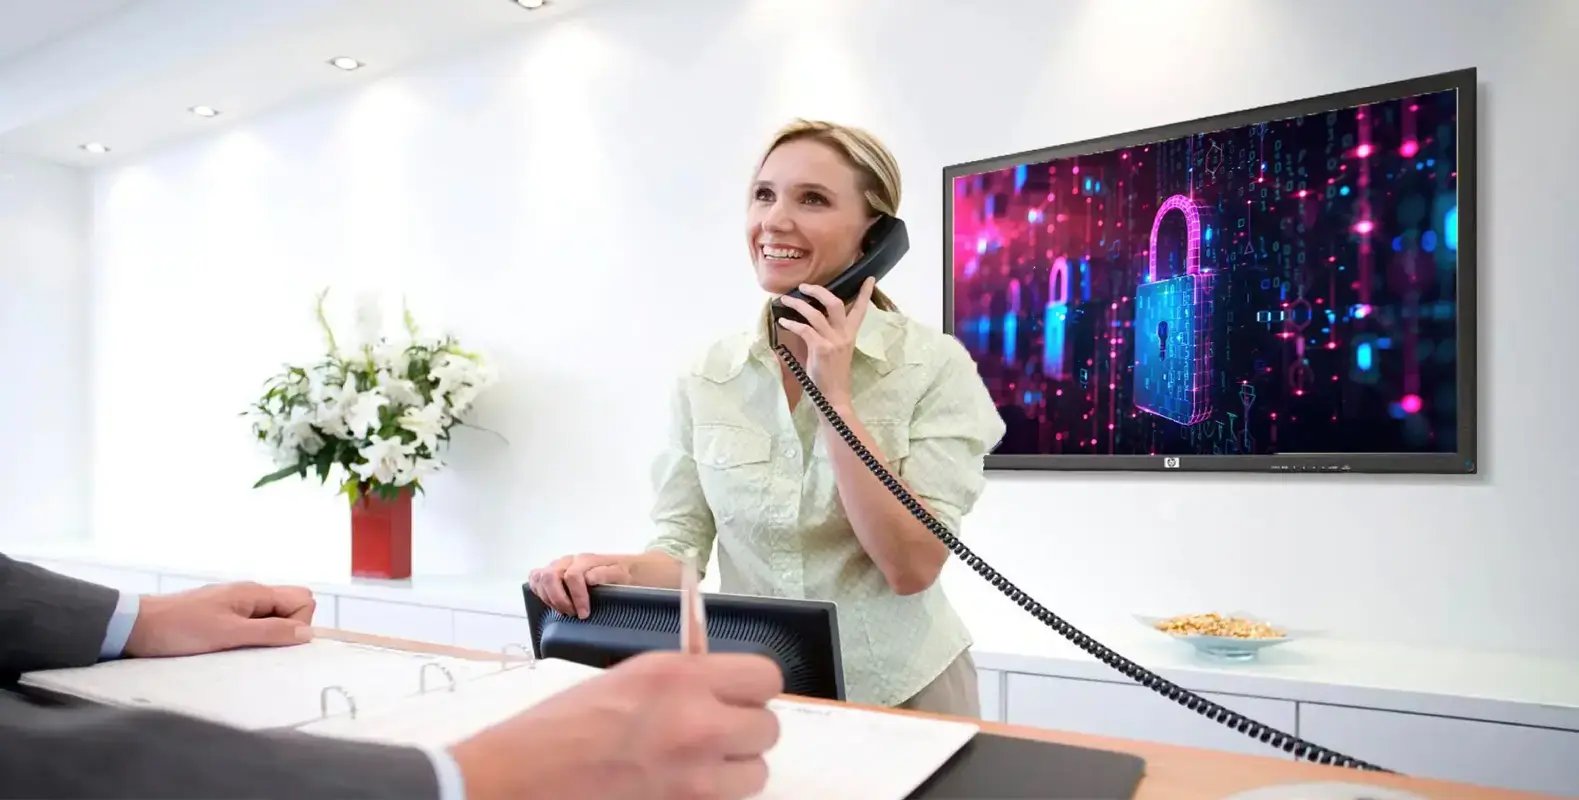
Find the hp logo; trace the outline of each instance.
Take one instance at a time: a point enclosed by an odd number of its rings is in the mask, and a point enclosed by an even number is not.
[[[1180,457],[1164,457],[1164,467],[1167,469],[1178,469],[1180,466]]]

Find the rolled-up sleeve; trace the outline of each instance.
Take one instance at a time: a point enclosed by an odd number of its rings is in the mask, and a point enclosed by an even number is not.
[[[934,517],[957,535],[962,518],[969,512],[985,488],[985,455],[1001,441],[1006,428],[967,351],[954,339],[946,338],[941,346],[941,366],[918,402],[910,424],[909,453],[898,471],[912,493],[927,506]]]
[[[703,492],[693,454],[692,426],[689,400],[685,390],[686,378],[677,383],[671,399],[670,422],[663,446],[652,467],[652,483],[655,496],[651,517],[658,533],[647,545],[647,550],[665,553],[679,560],[695,549],[699,574],[705,574],[716,531],[713,515]]]

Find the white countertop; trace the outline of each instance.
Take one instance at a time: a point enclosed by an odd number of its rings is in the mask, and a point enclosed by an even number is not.
[[[197,560],[186,560],[135,552],[117,552],[75,543],[12,543],[0,544],[0,550],[13,558],[34,561],[60,561],[112,569],[125,569],[213,581],[247,580],[308,586],[314,593],[525,617],[525,610],[521,587],[522,579],[461,575],[415,575],[410,579],[394,580],[349,578],[276,565],[264,565],[256,569],[239,570],[233,567],[215,567]]]
[[[1181,686],[1196,691],[1248,695],[1485,720],[1579,731],[1579,662],[1521,654],[1359,641],[1322,636],[1294,640],[1266,649],[1252,662],[1217,662],[1200,657],[1189,647],[1126,617],[1110,613],[1082,615],[1063,609],[1071,623],[1128,659]],[[0,548],[14,558],[43,562],[58,561],[206,580],[256,580],[305,584],[320,594],[524,617],[520,578],[473,576],[420,576],[398,581],[353,579],[278,568],[244,572],[129,553],[114,553],[80,544],[13,543]],[[1007,604],[988,629],[972,628],[977,667],[1007,672],[1126,683],[1125,676],[1096,660],[1020,609]]]
[[[1453,649],[1315,636],[1265,648],[1253,662],[1226,662],[1199,656],[1193,648],[1132,620],[1086,625],[1072,612],[1065,619],[1120,655],[1162,677],[1194,691],[1240,694],[1579,730],[1579,662],[1513,653]],[[1018,611],[1019,621],[1004,620],[985,631],[975,630],[974,660],[980,668],[1072,678],[1125,682],[1130,679],[1086,653],[1026,613]]]

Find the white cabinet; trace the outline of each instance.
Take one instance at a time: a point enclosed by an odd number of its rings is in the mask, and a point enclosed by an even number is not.
[[[60,574],[108,587],[131,594],[153,594],[159,591],[159,579],[156,573],[132,569],[107,567],[91,564],[40,560],[32,562],[38,566]]]
[[[1108,736],[1146,740],[1292,759],[1291,755],[1208,719],[1140,685],[1009,673],[1005,697],[1007,722]],[[1292,735],[1296,730],[1296,703],[1248,696],[1200,693],[1203,697]]]
[[[1579,796],[1579,732],[1415,714],[1308,703],[1299,704],[1301,737],[1320,745],[1404,774],[1515,789]]]
[[[158,578],[160,593],[176,593],[209,585],[225,582],[219,580],[186,575],[166,574],[161,574]]]
[[[371,600],[343,596],[338,598],[338,627],[344,630],[448,645],[453,642],[453,611],[446,608]]]
[[[207,578],[190,575],[168,574],[158,576],[159,593],[172,593],[184,591],[208,585],[232,582],[228,579]],[[337,626],[336,599],[333,595],[314,592],[315,608],[312,620],[314,626],[333,628]]]
[[[997,670],[978,669],[977,674],[982,720],[998,722],[1003,720],[1002,698],[1001,685],[1003,673]]]
[[[464,611],[455,611],[454,616],[454,645],[459,647],[498,653],[507,645],[515,644],[530,653],[531,649],[530,628],[527,618],[523,616],[516,616]],[[522,655],[521,650],[511,647],[510,654],[517,657]]]

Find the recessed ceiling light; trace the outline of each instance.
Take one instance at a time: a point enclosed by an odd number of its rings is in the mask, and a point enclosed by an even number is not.
[[[202,105],[190,107],[189,111],[193,114],[202,117],[212,118],[218,116],[221,112],[214,108]]]
[[[534,10],[540,8],[545,4],[545,0],[514,0],[515,3],[520,6],[529,10]]]
[[[102,143],[98,142],[90,142],[80,145],[80,148],[91,153],[100,154],[109,152],[110,148]]]
[[[336,67],[346,71],[352,71],[365,65],[363,63],[353,58],[342,56],[331,59],[328,63]]]

